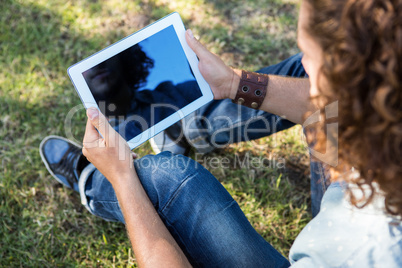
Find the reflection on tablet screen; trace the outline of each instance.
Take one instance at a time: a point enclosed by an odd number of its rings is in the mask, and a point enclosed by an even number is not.
[[[101,111],[108,116],[113,127],[127,140],[131,139],[185,106],[202,96],[200,89],[196,81],[173,27],[169,26],[165,29],[84,72],[83,76]]]

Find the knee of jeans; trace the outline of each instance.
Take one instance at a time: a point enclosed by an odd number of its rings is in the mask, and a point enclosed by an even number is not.
[[[157,155],[148,155],[134,161],[135,168],[139,178],[147,194],[151,201],[157,209],[170,199],[174,195],[176,191],[188,177],[198,171],[202,166],[198,163],[190,158],[180,155],[176,155],[169,152],[163,152]]]
[[[156,179],[164,176],[162,175],[171,175],[175,174],[177,178],[181,174],[185,174],[190,171],[194,168],[196,168],[197,163],[190,158],[184,156],[171,153],[171,152],[166,151],[160,153],[156,155],[148,155],[134,161],[135,168],[137,173],[139,177],[151,177]],[[155,176],[155,174],[159,175],[161,176]]]

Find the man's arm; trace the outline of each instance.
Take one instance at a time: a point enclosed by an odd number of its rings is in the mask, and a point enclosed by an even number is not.
[[[308,111],[314,109],[310,101],[309,94],[310,85],[307,78],[293,78],[273,75],[269,75],[269,82],[267,88],[267,93],[264,101],[260,109],[283,117],[295,123],[302,123],[304,114]],[[225,65],[221,59],[207,50],[199,41],[194,38],[190,30],[186,31],[186,41],[199,58],[199,68],[201,73],[212,89],[215,99],[222,99],[227,98],[234,99],[240,82],[241,70],[231,68]]]
[[[141,184],[136,174],[125,178],[119,178],[119,184],[113,185],[126,222],[126,226],[131,243],[140,267],[191,267],[184,254],[159,217]]]
[[[270,113],[278,115],[292,122],[302,124],[304,114],[312,108],[309,96],[309,92],[310,84],[308,78],[296,78],[274,75],[269,75],[269,82],[267,88],[267,92],[264,101],[259,109]],[[236,95],[240,81],[241,74],[241,70],[233,69],[234,73],[232,85],[230,89],[229,98],[233,100]]]
[[[157,213],[147,195],[139,179],[134,167],[131,150],[126,142],[109,124],[106,118],[96,108],[88,108],[87,113],[89,118],[87,122],[83,145],[83,153],[92,164],[109,180],[113,187],[123,213],[130,240],[139,265],[142,267],[191,267],[183,252],[169,232]],[[104,138],[103,139],[97,131],[98,129]]]

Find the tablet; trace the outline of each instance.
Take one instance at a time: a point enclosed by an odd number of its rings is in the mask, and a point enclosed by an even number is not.
[[[83,60],[68,68],[68,73],[85,107],[95,107],[108,117],[110,123],[114,128],[128,143],[131,149],[136,147],[212,100],[213,96],[211,89],[200,73],[198,67],[198,59],[185,40],[185,29],[182,21],[178,13],[173,13]]]

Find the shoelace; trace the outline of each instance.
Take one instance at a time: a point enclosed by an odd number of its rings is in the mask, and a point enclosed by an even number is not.
[[[74,169],[76,168],[74,165],[75,160],[80,157],[81,153],[81,149],[75,146],[71,145],[70,146],[63,156],[59,163],[55,164],[54,163],[54,168],[55,172],[62,175],[66,178],[69,185],[73,190],[74,186],[74,183],[77,183],[77,179],[74,173]]]

